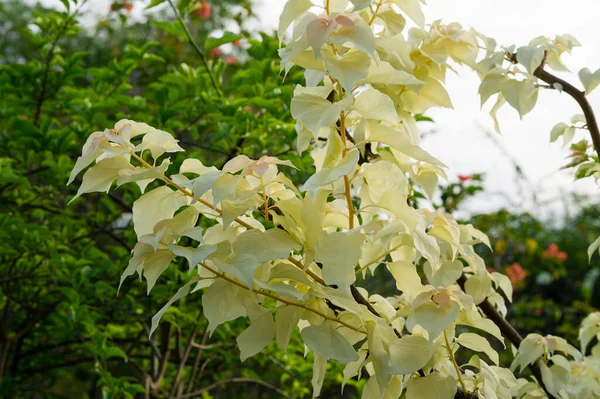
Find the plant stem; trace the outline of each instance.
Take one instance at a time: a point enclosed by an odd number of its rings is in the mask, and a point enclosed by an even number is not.
[[[187,196],[195,199],[199,202],[208,207],[216,211],[220,215],[222,215],[222,210],[219,208],[214,206],[210,203],[200,198],[195,198],[192,193],[188,190],[178,185],[170,179],[163,175],[161,179]],[[326,286],[325,282],[318,276],[309,270],[303,271],[310,276],[314,280],[320,284]],[[150,169],[152,166],[132,151],[130,154],[136,159],[145,167]],[[250,230],[255,228],[239,218],[235,218],[234,221]],[[303,270],[303,264],[291,256],[287,258],[291,262],[297,267]]]
[[[345,196],[349,212],[348,216],[349,220],[349,228],[351,231],[354,227],[354,218],[355,212],[352,201],[350,181],[347,175],[343,175],[343,180],[344,178]],[[345,157],[347,153],[347,143],[345,131],[345,113],[341,111],[340,118],[340,133],[344,147],[342,153],[342,157]]]
[[[349,212],[348,216],[349,220],[349,228],[351,231],[354,227],[354,218],[355,212],[352,201],[350,181],[347,175],[343,175],[344,185],[344,192]],[[339,133],[343,144],[342,157],[345,157],[348,151],[347,148],[347,143],[345,121],[345,112],[342,111],[340,114],[339,123]],[[342,100],[345,96],[341,85],[339,82],[337,83],[340,100]]]
[[[252,291],[254,292],[271,298],[287,305],[298,307],[316,314],[330,321],[336,322],[348,328],[360,333],[367,334],[367,332],[363,329],[355,327],[348,323],[333,317],[329,316],[318,310],[310,307],[304,304],[285,299],[269,292],[267,290],[259,288]],[[221,278],[237,286],[250,291],[250,289],[244,284],[239,282],[232,278],[228,277],[225,273],[217,271],[203,262],[200,262],[200,265],[209,271]]]
[[[375,10],[368,24],[369,26],[373,23],[377,13],[379,10],[383,2],[383,0],[380,0],[377,5]]]
[[[268,205],[268,200],[266,192],[266,187],[261,177],[260,181],[262,186],[262,192],[264,207],[264,215],[265,221],[266,223],[269,219],[269,215],[268,210],[269,210]]]
[[[458,365],[456,361],[451,347],[448,338],[446,331],[445,329],[444,332],[443,332],[447,351],[448,355],[454,366],[457,373],[457,376],[462,388],[463,392],[467,393],[468,392],[465,384],[462,378],[461,373],[460,367]]]
[[[394,251],[398,249],[403,245],[401,244],[390,249],[379,256],[374,260],[368,263],[363,266],[358,270],[354,273],[358,274],[362,272],[370,266],[378,262],[383,259]]]
[[[222,210],[206,201],[199,198],[195,198],[191,192],[175,183],[170,179],[163,175],[162,180],[171,185],[186,195],[197,200],[203,204],[221,214],[222,214]],[[286,259],[288,260],[318,283],[326,287],[327,285],[324,280],[308,269],[304,270],[303,264],[292,256],[290,256]],[[358,291],[354,285],[351,285],[351,289],[353,297],[358,303],[363,305],[373,314],[378,317],[382,317]],[[132,151],[129,153],[142,164],[145,168],[152,168],[152,166]],[[234,221],[250,230],[255,228],[238,218],[234,219]],[[395,331],[398,336],[400,336],[399,332]]]
[[[174,3],[173,4],[173,0],[167,0],[171,7],[175,13],[177,18],[185,32],[189,42],[195,50],[202,62],[208,74],[212,84],[217,93],[219,97],[224,97],[222,92],[212,71],[209,65],[206,57],[204,53],[196,42],[193,38],[190,31]]]
[[[72,22],[88,0],[83,0],[76,10],[67,18],[52,42],[49,50],[44,60],[44,72],[41,85],[41,91],[36,103],[36,108],[33,121],[34,124],[37,128],[39,126],[43,104],[47,97],[48,84],[52,60],[54,59],[55,51],[58,42],[66,31],[71,22]]]

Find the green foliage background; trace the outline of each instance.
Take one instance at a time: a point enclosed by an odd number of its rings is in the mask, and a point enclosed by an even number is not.
[[[251,35],[242,30],[242,47],[223,45],[224,54],[208,60],[219,81],[223,96],[212,87],[207,72],[169,13],[148,14],[153,23],[132,23],[124,10],[112,12],[107,19],[83,30],[71,4],[68,12],[28,6],[17,0],[0,2],[0,269],[0,396],[15,398],[250,397],[311,397],[312,362],[304,357],[304,347],[296,338],[286,354],[272,343],[264,354],[241,363],[233,342],[247,323],[242,319],[220,328],[209,338],[201,309],[201,294],[191,295],[170,308],[155,335],[148,339],[149,321],[188,276],[183,263],[170,268],[149,297],[144,284],[132,278],[125,282],[117,298],[117,285],[136,239],[130,225],[131,204],[139,193],[127,187],[108,194],[87,195],[68,206],[77,186],[65,186],[71,169],[89,133],[109,127],[122,118],[142,121],[176,135],[187,155],[219,167],[239,153],[254,158],[267,154],[290,160],[301,169],[290,177],[300,184],[312,170],[309,156],[296,154],[294,125],[288,108],[295,84],[304,81],[303,74],[294,68],[283,81],[278,71],[277,40],[270,34]],[[505,241],[503,249],[484,254],[489,265],[500,270],[517,261],[527,272],[527,278],[518,284],[517,300],[509,315],[523,331],[556,332],[573,339],[581,317],[600,304],[597,263],[591,270],[584,255],[588,243],[600,234],[600,208],[587,208],[558,228],[551,228],[531,215],[505,212],[475,217],[472,222],[493,239]],[[252,17],[252,4],[244,0],[213,1],[213,16],[208,20],[189,19],[191,30],[201,44],[212,32]],[[472,182],[445,186],[439,207],[456,210],[463,200],[481,191],[479,176]],[[341,367],[329,364],[333,369],[324,385],[321,397],[340,397]],[[542,252],[553,242],[570,255],[564,263],[545,259]],[[347,383],[343,397],[358,397],[363,381]],[[186,16],[195,4],[183,1],[180,8]],[[384,276],[377,283],[380,293],[388,289]],[[228,54],[237,58],[241,64],[224,62]],[[176,168],[185,156],[174,157]],[[526,244],[528,238],[536,242],[536,248]]]

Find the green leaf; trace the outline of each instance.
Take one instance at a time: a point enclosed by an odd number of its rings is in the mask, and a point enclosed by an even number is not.
[[[158,251],[149,255],[143,262],[143,275],[147,282],[147,293],[149,294],[159,277],[168,267],[176,256],[170,250],[158,250]]]
[[[343,365],[358,359],[358,355],[350,343],[338,332],[330,325],[327,324],[325,325],[312,325],[304,328],[301,332],[301,336],[305,344],[314,352],[326,360],[333,359],[337,360]]]
[[[181,37],[187,37],[184,29],[179,21],[172,21],[166,22],[151,20],[150,22],[160,29],[170,34]],[[160,0],[161,3],[165,0]]]
[[[60,0],[60,1],[65,7],[68,13],[70,10],[70,4],[69,0]]]
[[[355,267],[361,255],[361,248],[365,238],[364,234],[359,229],[346,232],[334,232],[322,231],[317,238],[317,244],[315,248],[315,259],[323,263],[322,275],[325,282],[329,285],[336,285],[343,291],[349,290],[349,286],[356,280]]]
[[[276,332],[276,339],[279,345],[286,351],[293,332],[296,328],[303,310],[295,306],[283,306],[278,308],[275,316]]]
[[[157,6],[161,4],[166,2],[168,0],[151,0],[150,4],[145,8],[146,10]],[[153,20],[152,22],[154,22]]]
[[[417,324],[424,328],[429,333],[429,341],[432,342],[447,328],[455,321],[460,311],[460,307],[455,301],[450,301],[447,307],[440,306],[430,301],[418,307],[407,319],[406,325],[410,332]]]
[[[243,38],[243,35],[233,33],[227,30],[222,36],[217,38],[213,37],[208,37],[205,41],[205,49],[207,52],[214,48],[216,48],[224,44],[231,43],[235,41]]]
[[[212,259],[219,269],[225,272],[233,275],[243,282],[251,291],[253,287],[253,277],[259,264],[256,258],[249,254],[240,254],[226,260],[216,258]]]
[[[127,356],[120,348],[116,347],[112,346],[114,347],[109,347],[103,350],[102,356],[106,359],[114,358],[118,357],[123,359],[127,362]]]
[[[444,377],[435,372],[424,377],[414,377],[409,380],[407,384],[406,399],[453,399],[457,389],[456,385],[457,381],[451,376]]]
[[[498,353],[494,350],[488,341],[484,338],[477,334],[471,333],[462,333],[456,340],[457,343],[467,348],[477,352],[484,352],[497,366],[499,363],[499,357]]]
[[[202,303],[203,313],[209,323],[208,331],[212,334],[219,325],[225,322],[247,315],[246,308],[243,301],[249,297],[248,291],[228,282],[224,280],[218,279],[206,290],[202,296]]]
[[[329,52],[325,53],[325,61],[328,72],[337,78],[346,92],[350,93],[353,89],[358,81],[366,78],[369,72],[369,67],[371,64],[371,59],[367,54],[361,51],[354,49],[344,54],[341,59]]]
[[[310,193],[314,199],[320,187],[330,183],[332,183],[344,176],[353,172],[359,160],[359,152],[355,147],[346,154],[346,155],[335,168],[324,168],[310,177],[304,185],[304,190]]]
[[[517,110],[521,118],[531,111],[537,102],[538,94],[538,90],[535,86],[534,79],[528,79],[523,81],[509,80],[505,82],[501,90],[503,95],[506,100],[513,108]]]
[[[321,97],[309,94],[302,94],[294,96],[291,102],[291,108],[292,116],[308,128],[316,138],[321,128],[333,125],[338,119],[341,111],[348,111],[351,104],[351,100],[352,96],[347,96],[345,100],[340,101],[336,103],[332,103]]]
[[[312,377],[311,382],[313,389],[313,393],[312,397],[314,398],[320,396],[320,395],[326,372],[327,360],[315,353],[313,367],[313,373]]]
[[[519,344],[518,352],[511,365],[511,369],[514,369],[519,366],[521,371],[527,366],[537,361],[545,352],[544,341],[543,337],[538,334],[530,334]]]
[[[599,69],[592,73],[588,68],[582,68],[578,74],[580,79],[585,89],[585,94],[591,93],[600,83],[600,69]]]
[[[257,354],[275,337],[275,333],[276,327],[270,310],[263,308],[262,313],[253,320],[250,326],[243,331],[237,338],[236,341],[241,352],[240,357],[242,362],[248,358]]]
[[[82,183],[76,195],[70,202],[74,201],[77,198],[84,193],[97,192],[108,192],[114,181],[120,176],[120,172],[126,170],[130,170],[134,168],[129,162],[128,160],[121,156],[104,159],[100,161],[85,172]]]
[[[280,16],[279,21],[278,27],[277,31],[280,43],[281,44],[285,33],[288,28],[292,23],[297,18],[314,5],[310,0],[288,0],[285,4]]]
[[[268,261],[282,258],[284,259],[288,257],[292,251],[301,249],[300,245],[291,235],[284,231],[279,229],[271,229],[264,232],[255,229],[247,231],[239,235],[233,245],[233,252],[238,255],[245,254],[253,255],[257,259],[260,264]]]
[[[152,318],[150,334],[149,333],[150,337],[156,329],[163,315],[174,302],[185,297],[190,293],[191,289],[191,285],[199,280],[197,278],[192,280],[180,288],[174,296],[155,314]]]
[[[523,46],[518,49],[516,54],[518,62],[524,66],[531,75],[533,75],[535,71],[542,63],[544,56],[544,49],[542,48],[530,46]]]
[[[465,292],[473,297],[474,303],[477,305],[484,301],[491,292],[492,288],[492,280],[486,272],[471,276],[466,282],[465,285]]]
[[[395,4],[410,18],[421,28],[425,27],[424,26],[425,18],[418,0],[391,0],[391,2]]]
[[[201,245],[197,248],[178,246],[174,244],[169,244],[169,248],[175,255],[183,257],[187,259],[189,266],[189,270],[190,272],[203,260],[208,256],[213,253],[217,250],[217,245]]]
[[[390,353],[388,374],[411,374],[421,369],[431,358],[435,350],[435,346],[430,345],[427,339],[421,336],[415,335],[405,335],[399,340],[390,345],[389,352]]]
[[[178,209],[187,204],[188,198],[178,191],[175,191],[166,186],[162,186],[144,194],[135,201],[133,205],[133,215],[134,229],[138,238],[146,234],[152,234],[155,226],[159,221],[172,218],[174,214]]]
[[[599,237],[588,247],[587,251],[589,260],[590,263],[591,261],[591,259],[594,253],[600,246],[600,237]]]
[[[353,108],[363,117],[369,119],[373,119],[390,123],[391,124],[397,124],[400,120],[393,101],[390,97],[374,89],[369,89],[362,92],[356,97]]]
[[[485,75],[480,85],[478,91],[480,96],[481,102],[481,106],[483,106],[491,96],[499,92],[507,80],[506,75],[495,69]]]

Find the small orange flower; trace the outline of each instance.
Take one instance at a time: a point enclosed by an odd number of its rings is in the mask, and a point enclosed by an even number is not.
[[[514,286],[525,279],[528,273],[525,271],[519,263],[516,262],[511,265],[505,268],[505,272],[508,277],[513,285]]]
[[[542,257],[545,259],[555,259],[559,261],[564,262],[567,258],[568,256],[566,252],[560,251],[558,245],[554,243],[553,243],[543,252]]]

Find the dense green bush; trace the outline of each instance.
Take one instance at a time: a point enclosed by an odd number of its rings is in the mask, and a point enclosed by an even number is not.
[[[11,1],[0,5],[0,22],[2,58],[0,68],[0,311],[0,396],[21,398],[52,397],[127,397],[149,389],[152,396],[167,397],[171,391],[223,390],[228,395],[249,391],[260,397],[280,386],[292,397],[303,397],[309,390],[310,368],[295,358],[304,354],[297,340],[287,355],[273,346],[268,357],[241,362],[230,344],[239,331],[221,329],[208,339],[199,297],[190,298],[169,311],[159,332],[148,342],[149,319],[173,295],[176,283],[188,277],[183,265],[158,284],[155,295],[147,298],[144,287],[133,279],[125,282],[117,298],[119,277],[135,242],[135,235],[129,226],[134,190],[126,188],[117,194],[91,196],[67,205],[77,189],[64,185],[88,134],[122,118],[142,119],[177,134],[181,145],[205,163],[221,165],[239,153],[258,158],[267,147],[307,168],[296,176],[300,179],[310,165],[293,151],[294,128],[288,108],[295,82],[303,80],[302,74],[291,72],[283,85],[278,75],[277,41],[266,34],[257,39],[227,34],[223,41],[241,40],[241,47],[225,46],[221,57],[206,57],[223,93],[216,92],[197,53],[180,34],[176,21],[161,21],[154,24],[133,23],[114,11],[95,28],[82,30],[74,9],[64,13]],[[221,26],[227,8],[223,3],[214,10],[222,17],[210,19],[209,30]],[[189,26],[199,38],[206,37],[207,27],[191,17]],[[230,60],[227,55],[242,60],[240,66]],[[178,376],[179,365],[189,365]],[[211,385],[223,379],[231,383]]]

